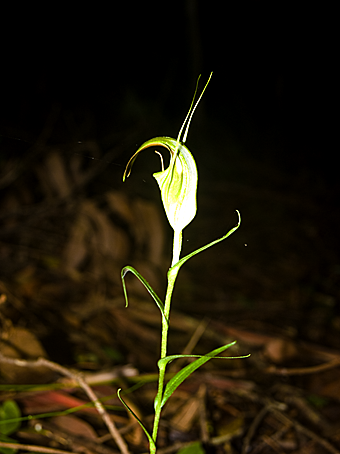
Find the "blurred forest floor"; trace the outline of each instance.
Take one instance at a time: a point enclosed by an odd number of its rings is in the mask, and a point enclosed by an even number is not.
[[[0,347],[1,401],[15,400],[22,416],[30,416],[9,437],[24,446],[20,452],[32,451],[37,446],[72,452],[114,453],[121,452],[98,413],[91,406],[70,414],[68,409],[88,403],[88,396],[71,371],[81,371],[98,398],[103,398],[111,421],[115,423],[130,452],[143,453],[148,450],[146,436],[123,408],[116,395],[117,388],[123,388],[123,396],[149,428],[152,424],[160,334],[160,314],[143,287],[131,276],[126,277],[131,305],[125,309],[120,274],[123,265],[133,265],[162,296],[170,259],[171,235],[151,173],[160,169],[159,157],[140,158],[127,183],[122,187],[121,178],[125,163],[132,154],[138,135],[125,141],[117,137],[117,145],[105,148],[93,141],[52,146],[41,140],[22,153],[13,153],[12,142],[3,138],[1,145],[0,252],[1,336]],[[216,138],[212,146],[207,140],[189,146],[194,155],[198,147],[197,162],[200,176],[197,217],[184,232],[183,255],[225,234],[237,221],[235,209],[241,210],[242,226],[228,239],[190,260],[180,271],[174,296],[169,345],[169,354],[184,352],[202,354],[236,339],[237,343],[225,356],[252,355],[244,360],[211,361],[181,385],[165,407],[159,435],[159,453],[183,452],[210,453],[340,453],[340,292],[339,227],[335,196],[330,186],[307,171],[294,174],[263,158],[258,161]],[[17,359],[30,361],[42,356],[67,369],[59,369],[47,362],[35,367]],[[228,160],[212,159],[214,147],[226,149]],[[168,367],[169,374],[184,365],[177,361]],[[6,439],[1,437],[0,446],[6,446]]]

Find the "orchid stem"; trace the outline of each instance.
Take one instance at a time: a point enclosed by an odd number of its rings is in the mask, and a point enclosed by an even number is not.
[[[175,265],[179,260],[182,246],[182,231],[178,232],[179,231],[174,231],[173,246],[173,255],[172,260],[171,267]]]
[[[179,268],[176,268],[175,272],[171,272],[171,267],[167,276],[168,281],[166,294],[164,308],[165,319],[162,318],[161,352],[161,359],[167,356],[167,348],[171,301],[173,291]],[[162,406],[162,401],[164,386],[166,364],[164,362],[159,368],[158,389],[155,401],[155,415],[152,436],[156,446],[156,442]],[[173,245],[172,268],[179,260],[182,245],[182,231],[178,232],[174,231],[174,236]],[[156,448],[150,445],[150,454],[154,454],[156,452]]]

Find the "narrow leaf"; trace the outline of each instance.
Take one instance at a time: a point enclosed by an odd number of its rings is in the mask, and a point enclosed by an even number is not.
[[[121,389],[120,387],[117,391],[117,394],[119,399],[124,406],[135,418],[138,422],[141,427],[145,433],[148,439],[151,446],[156,450],[156,446],[154,441],[152,437],[147,430],[141,421],[138,417],[123,400],[120,395]]]
[[[166,368],[167,364],[171,362],[176,359],[185,358],[205,358],[208,356],[208,360],[212,358],[209,356],[209,354],[205,355],[192,355],[194,354],[184,355],[179,354],[177,355],[172,355],[164,357],[159,360],[157,364],[158,364],[159,369]],[[246,358],[250,356],[250,354],[247,355],[234,357],[214,356],[213,358],[216,359],[241,359]],[[158,398],[158,393],[155,398],[154,403],[155,411],[158,406],[159,403]],[[235,340],[234,342],[228,345],[229,346],[233,346],[236,342]],[[171,377],[175,379],[175,376]],[[191,371],[189,374],[192,373]],[[161,407],[162,408],[163,404]]]
[[[220,238],[216,240],[215,240],[191,253],[179,260],[175,265],[170,268],[168,272],[168,276],[176,276],[179,270],[184,263],[192,257],[197,254],[222,241],[229,237],[229,236],[239,228],[241,221],[240,211],[236,210],[238,217],[238,221],[237,225],[230,230],[227,234]]]
[[[176,359],[187,358],[204,358],[208,356],[210,360],[212,358],[208,355],[210,354],[202,355],[196,355],[192,354],[186,355],[182,355],[178,354],[180,355],[175,355],[167,356],[159,360],[157,364],[158,364],[159,368],[166,366],[169,363]],[[234,357],[216,356],[212,357],[215,359],[241,359],[246,358],[250,356],[250,354],[246,355]],[[230,346],[234,345],[236,342],[235,340],[233,343],[228,345]]]
[[[154,300],[160,311],[165,322],[168,324],[168,320],[165,316],[164,309],[164,304],[150,285],[133,267],[129,266],[125,266],[122,270],[121,272],[121,276],[124,293],[126,303],[126,307],[128,307],[128,299],[125,281],[125,277],[126,275],[129,271],[136,276],[139,280],[144,286]]]
[[[170,380],[167,384],[164,392],[161,404],[161,409],[169,398],[181,383],[198,368],[230,347],[234,345],[237,342],[235,341],[231,343],[218,348],[209,353],[205,355],[200,357],[192,363],[188,365],[181,370],[173,377]],[[167,357],[163,358],[158,362],[158,366],[161,361],[166,363],[181,356],[182,355],[174,355]],[[246,357],[245,355],[240,357],[220,357],[223,359],[237,359]],[[188,355],[189,357],[192,356],[196,357],[196,355]]]

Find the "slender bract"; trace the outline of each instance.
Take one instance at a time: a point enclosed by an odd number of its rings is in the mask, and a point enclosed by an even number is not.
[[[168,168],[153,174],[160,188],[162,202],[168,221],[174,232],[172,262],[167,274],[167,289],[164,304],[160,299],[146,280],[131,266],[124,267],[122,271],[123,288],[127,306],[128,301],[124,278],[126,273],[130,271],[140,280],[154,300],[162,315],[162,328],[159,367],[158,389],[154,404],[155,414],[152,433],[150,434],[146,428],[124,401],[119,393],[120,399],[124,405],[136,418],[148,437],[151,454],[156,453],[156,443],[161,412],[164,405],[180,384],[194,371],[214,357],[221,358],[219,354],[233,345],[235,342],[220,347],[205,355],[177,355],[167,356],[167,347],[170,318],[170,309],[173,290],[178,273],[181,267],[188,259],[228,237],[239,227],[241,220],[239,212],[237,210],[238,222],[226,235],[204,246],[180,259],[182,243],[182,231],[195,217],[197,209],[196,195],[197,191],[198,175],[195,161],[191,153],[185,144],[192,116],[211,78],[212,72],[196,104],[194,103],[200,77],[198,79],[193,99],[189,110],[176,139],[168,137],[157,137],[144,142],[130,159],[123,175],[123,182],[130,175],[133,164],[140,152],[150,147],[164,147],[170,152],[170,162]],[[165,385],[165,373],[168,362],[178,358],[185,358],[189,356],[197,358],[196,360],[181,370]],[[181,139],[184,128],[185,128],[183,139]],[[231,357],[223,357],[223,359],[231,359]]]

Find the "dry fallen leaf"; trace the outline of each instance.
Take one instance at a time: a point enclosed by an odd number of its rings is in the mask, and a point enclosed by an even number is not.
[[[83,420],[75,416],[71,415],[61,415],[63,416],[58,416],[51,419],[52,424],[53,423],[61,429],[70,434],[81,437],[88,438],[93,440],[97,440],[97,435],[92,426]]]
[[[6,333],[6,338],[3,338],[0,342],[0,352],[6,357],[14,358],[35,359],[39,357],[47,357],[46,352],[39,341],[32,332],[22,327],[17,327],[11,326]],[[44,383],[50,380],[54,373],[49,369],[43,366],[31,368],[32,367],[24,367],[14,364],[0,363],[0,371],[2,376],[10,383],[24,383],[28,384],[33,383]]]
[[[111,262],[122,262],[127,255],[129,248],[129,242],[126,233],[121,229],[113,224],[105,213],[100,209],[96,205],[93,201],[87,200],[82,203],[78,210],[78,215],[72,227],[68,242],[64,249],[64,265],[67,270],[72,276],[79,277],[79,269],[85,262],[89,262],[88,268],[98,277],[107,274]]]

